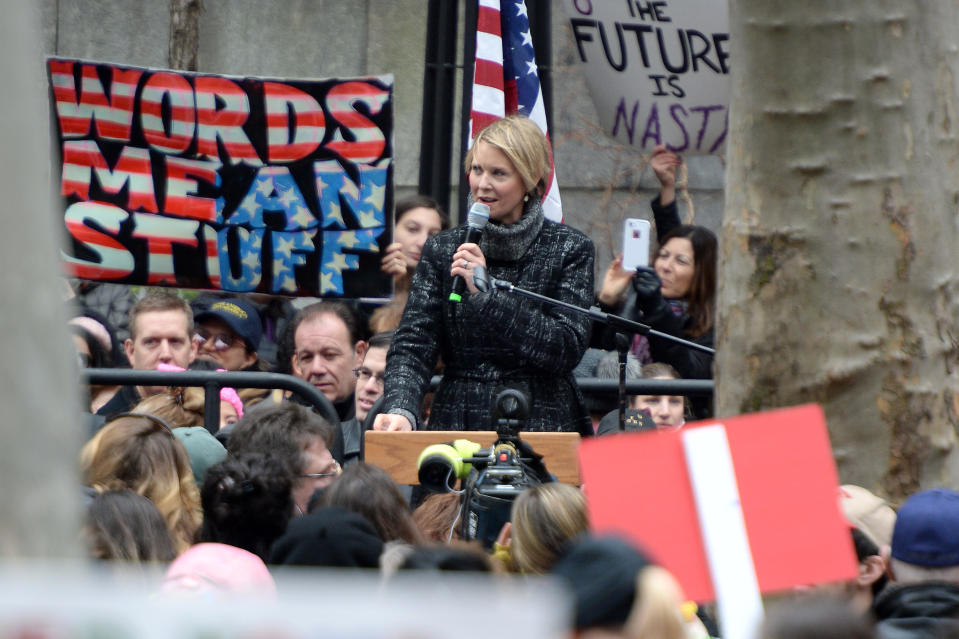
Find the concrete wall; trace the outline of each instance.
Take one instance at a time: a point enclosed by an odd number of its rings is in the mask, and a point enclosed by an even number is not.
[[[199,70],[216,73],[286,77],[336,77],[393,73],[395,77],[395,182],[398,196],[415,192],[418,174],[427,6],[426,0],[204,0],[200,23]],[[615,143],[603,133],[576,57],[566,15],[559,2],[552,5],[554,103],[553,128],[556,168],[568,223],[592,235],[597,247],[597,269],[600,274],[618,250],[623,218],[650,216],[648,204],[658,186],[640,153]],[[41,0],[45,49],[48,53],[156,67],[167,67],[169,31],[169,3],[139,0]],[[723,163],[717,156],[688,158],[689,204],[682,207],[687,218],[717,230],[723,205]],[[458,200],[457,183],[463,171],[455,160],[451,169],[453,210]],[[460,157],[458,140],[453,158]]]

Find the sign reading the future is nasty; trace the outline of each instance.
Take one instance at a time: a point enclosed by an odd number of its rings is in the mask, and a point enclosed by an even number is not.
[[[727,130],[729,55],[728,6],[724,0],[565,0],[578,60],[587,67],[586,78],[604,130],[619,141],[648,151],[658,144],[664,144],[673,151],[690,154],[723,153]]]
[[[379,252],[389,236],[387,211],[392,204],[392,76],[343,80],[278,80],[197,74],[52,58],[48,66],[61,161],[59,184],[69,242],[62,256],[68,274],[81,278],[135,284],[328,297],[382,297],[390,293],[390,281],[379,272]]]

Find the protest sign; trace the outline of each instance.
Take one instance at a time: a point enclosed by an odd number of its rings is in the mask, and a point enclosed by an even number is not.
[[[854,578],[858,570],[848,527],[839,509],[838,479],[821,408],[812,404],[793,408],[689,424],[680,430],[620,434],[584,441],[580,449],[581,475],[590,505],[591,523],[598,532],[620,532],[641,544],[678,578],[690,598],[699,601],[713,601],[715,590],[701,528],[721,525],[718,521],[700,521],[699,495],[693,484],[694,469],[687,462],[683,438],[693,431],[722,426],[729,448],[713,448],[713,456],[728,452],[735,479],[734,483],[758,587],[763,592],[779,591],[795,586]],[[719,482],[718,470],[710,466],[705,469]],[[725,552],[731,552],[732,544],[727,542]]]
[[[47,62],[60,157],[59,184],[68,244],[62,256],[67,273],[80,278],[124,283],[328,297],[382,297],[390,294],[391,282],[379,269],[380,252],[391,235],[392,179],[392,76],[326,80],[284,80],[234,77],[140,68],[51,57]]]
[[[618,141],[647,151],[663,143],[672,151],[689,154],[721,154],[724,148],[728,118],[729,37],[728,3],[715,0],[564,0],[578,59],[586,68],[586,79],[604,130]]]

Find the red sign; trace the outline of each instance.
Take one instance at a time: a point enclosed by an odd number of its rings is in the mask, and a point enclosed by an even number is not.
[[[636,541],[678,578],[689,598],[708,602],[715,598],[683,446],[684,431],[718,424],[725,427],[750,548],[760,590],[767,593],[800,585],[851,579],[858,573],[849,530],[837,504],[838,477],[821,408],[815,405],[805,406],[691,424],[681,430],[621,434],[584,441],[580,451],[581,473],[590,506],[592,524],[597,533],[617,531]]]

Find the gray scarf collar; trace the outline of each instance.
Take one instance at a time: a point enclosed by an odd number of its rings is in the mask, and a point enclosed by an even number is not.
[[[485,256],[492,259],[507,261],[515,261],[521,258],[528,250],[539,233],[544,221],[544,215],[542,205],[538,199],[531,197],[524,207],[524,211],[519,221],[510,225],[504,225],[491,220],[487,225],[479,245]]]

